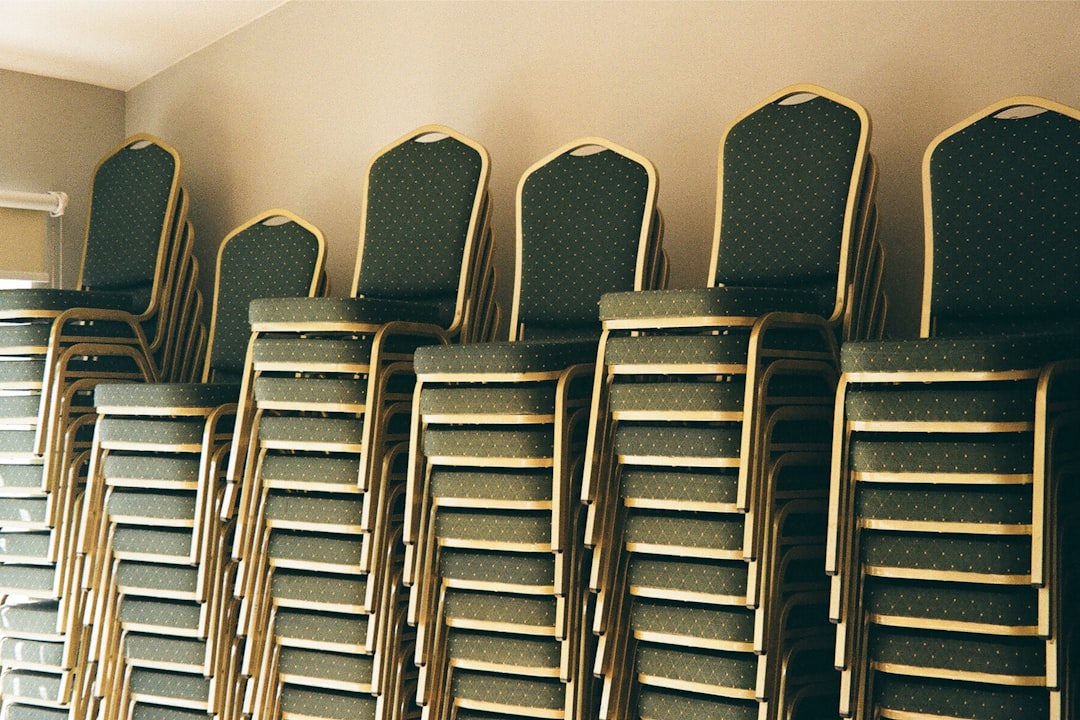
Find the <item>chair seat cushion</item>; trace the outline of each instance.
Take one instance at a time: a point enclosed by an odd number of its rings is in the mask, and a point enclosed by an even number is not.
[[[426,346],[417,349],[414,361],[415,370],[420,377],[426,374],[529,373],[554,372],[579,364],[595,363],[597,348],[596,340],[557,341],[553,340],[535,340],[529,341],[480,343],[462,345]]]
[[[488,383],[456,384],[445,386],[426,386],[420,396],[420,410],[423,415],[502,415],[507,416],[530,415],[551,415],[555,412],[556,398],[556,381],[524,383]]]
[[[373,667],[373,657],[364,655],[352,655],[337,653],[329,653],[302,648],[282,647],[279,651],[278,665],[282,674],[294,678],[302,678],[304,684],[312,685],[317,681],[329,681],[338,686],[346,684],[355,685],[365,683],[370,684]]]
[[[240,389],[238,385],[222,383],[218,384],[194,383],[102,383],[95,388],[95,403],[97,407],[145,408],[155,410],[162,408],[211,408],[238,401]]]
[[[934,384],[915,383],[889,384],[884,386],[862,383],[851,386],[844,397],[844,411],[848,421],[877,422],[918,422],[931,423],[954,422],[1032,422],[1035,414],[1036,380],[994,382]]]
[[[46,288],[29,288],[27,289],[11,289],[0,292],[0,314],[7,314],[25,311],[51,311],[60,312],[73,308],[87,308],[131,311],[132,304],[130,294],[115,292],[69,290]]]
[[[262,298],[252,301],[249,310],[249,320],[254,325],[294,324],[301,323],[383,324],[393,321],[402,321],[437,324],[443,326],[449,322],[438,305],[420,302],[375,298],[306,297],[302,298]]]
[[[62,621],[62,617],[59,612],[59,602],[52,600],[7,604],[0,608],[0,628],[7,636],[46,636],[59,634],[59,626]]]
[[[1015,370],[1037,369],[1050,362],[1080,357],[1080,333],[1044,333],[1036,334],[926,338],[909,340],[865,341],[845,343],[841,350],[841,372],[995,372]]]
[[[660,290],[655,291],[606,293],[600,298],[600,320],[605,321],[659,318],[755,317],[776,311],[822,315],[830,313],[832,308],[832,297],[825,303],[821,292],[807,289],[746,287],[727,286],[719,287]]]

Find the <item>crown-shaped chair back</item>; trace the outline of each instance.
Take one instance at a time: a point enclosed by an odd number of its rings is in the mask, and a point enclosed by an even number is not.
[[[425,125],[384,148],[369,164],[362,214],[362,228],[352,292],[352,296],[421,301],[440,307],[440,325],[450,328],[459,322],[464,302],[465,280],[482,222],[482,210],[490,168],[488,153],[480,144],[450,129],[439,125]]]
[[[1080,318],[1080,295],[1076,291],[1076,268],[1080,266],[1080,111],[1041,98],[1017,96],[995,103],[942,133],[927,148],[923,169],[926,240],[926,268],[922,324],[922,336],[990,333],[1075,326]]]
[[[853,101],[812,84],[787,87],[749,111],[729,127],[720,144],[717,216],[709,285],[793,287],[815,291],[821,298],[821,315],[837,319],[845,301],[849,259],[870,135],[870,119],[865,109]]]
[[[566,145],[532,166],[520,180],[517,196],[517,266],[510,339],[521,339],[522,327],[528,328],[525,338],[599,334],[598,300],[606,292],[643,290],[643,272],[657,195],[657,173],[649,160],[606,140],[598,138],[583,138]]]
[[[260,214],[229,234],[219,247],[207,359],[203,380],[238,380],[242,372],[251,331],[248,319],[248,309],[253,298],[304,297],[314,294],[321,273],[325,255],[325,241],[319,230],[286,210],[274,209]]]
[[[178,204],[180,169],[179,155],[175,150],[152,136],[141,134],[129,138],[101,161],[95,171],[92,182],[88,224],[80,280],[80,289],[122,292],[131,296],[131,311],[142,315],[156,306],[173,228],[173,217]]]

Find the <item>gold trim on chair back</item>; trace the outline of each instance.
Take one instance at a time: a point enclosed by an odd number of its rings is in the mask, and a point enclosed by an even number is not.
[[[1075,324],[1078,315],[1074,280],[1080,249],[1077,234],[1080,223],[1080,110],[1036,96],[1013,96],[990,105],[939,134],[925,150],[922,169],[925,231],[923,296],[920,333],[923,338],[943,332],[937,323],[946,315],[954,322],[945,334],[1031,329],[1040,322],[1051,326],[1066,316]],[[950,244],[957,247],[955,254],[946,252]],[[1038,254],[1042,244],[1051,252]],[[1009,282],[1012,275],[1022,286]]]
[[[383,148],[368,162],[361,212],[361,233],[350,295],[431,302],[448,311],[451,297],[454,303],[452,315],[448,312],[445,328],[455,335],[461,323],[473,260],[485,219],[484,206],[490,171],[490,158],[484,146],[447,126],[431,124],[416,129]]]
[[[523,328],[529,321],[578,324],[595,323],[597,336],[600,330],[595,304],[604,292],[644,290],[645,266],[658,190],[658,175],[653,163],[643,156],[601,137],[583,137],[568,143],[532,165],[519,180],[516,197],[516,243],[515,280],[510,325],[510,340],[522,339]],[[634,234],[633,248],[628,247],[622,232]],[[571,288],[582,283],[588,286],[576,295]],[[565,237],[551,236],[563,232]]]
[[[211,319],[202,382],[210,382],[215,371],[230,368],[233,375],[240,376],[250,335],[247,313],[251,300],[261,297],[311,296],[317,287],[325,256],[325,240],[320,230],[288,210],[272,209],[257,215],[227,235],[218,248]],[[227,254],[232,245],[245,240],[259,242],[259,247],[252,246],[247,253],[227,264]],[[228,323],[233,329],[229,334],[231,346],[215,355],[215,345],[222,322]],[[240,297],[222,298],[222,279],[231,284],[225,291],[235,293]],[[227,302],[227,318],[219,314]]]
[[[79,288],[91,290],[134,291],[149,281],[149,299],[145,307],[132,307],[132,311],[141,321],[154,313],[161,301],[162,280],[180,194],[181,161],[177,151],[154,136],[147,134],[136,134],[125,140],[99,162],[95,169],[91,185],[86,234],[81,257]],[[148,194],[139,205],[132,205],[124,196],[106,197],[97,194],[104,190],[103,183],[115,180],[111,173],[114,164],[136,159],[137,154],[156,151],[167,153],[161,160],[172,168],[153,168],[149,154],[138,159],[148,161],[131,169],[125,183]],[[136,268],[127,266],[133,261],[145,260],[150,248],[138,253],[134,246],[140,239],[126,234],[130,232],[156,234],[152,276],[144,277],[149,267]],[[155,171],[169,172],[172,176],[167,187],[153,187],[153,181],[163,178],[149,176]],[[143,224],[151,218],[135,217],[138,211],[161,218],[160,226],[155,222],[153,228]],[[112,226],[112,222],[140,222],[144,223],[129,228]],[[99,257],[97,248],[99,232],[107,244]],[[121,244],[111,249],[118,239]],[[101,228],[103,222],[110,226]]]
[[[719,150],[715,224],[708,285],[726,284],[771,287],[805,287],[821,291],[824,311],[827,293],[835,298],[829,318],[831,324],[842,320],[846,304],[857,217],[863,194],[864,167],[868,159],[871,125],[867,111],[857,102],[814,84],[798,84],[782,89],[736,119],[723,133]],[[835,215],[826,211],[834,208],[843,214],[838,228]],[[725,189],[730,186],[731,194],[725,203]],[[745,192],[753,187],[752,198]]]

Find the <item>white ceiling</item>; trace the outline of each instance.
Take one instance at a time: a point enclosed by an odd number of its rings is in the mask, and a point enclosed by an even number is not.
[[[125,91],[283,4],[288,0],[0,0],[0,68],[75,81]]]

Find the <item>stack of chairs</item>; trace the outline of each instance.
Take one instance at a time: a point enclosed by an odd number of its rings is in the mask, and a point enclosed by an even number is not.
[[[603,682],[601,718],[821,718],[811,698],[832,697],[832,713],[836,711],[840,674],[814,660],[834,644],[824,564],[832,406],[838,371],[837,341],[853,332],[848,321],[861,315],[850,307],[873,274],[857,267],[859,248],[872,249],[874,171],[869,154],[870,119],[859,104],[816,85],[796,85],[778,91],[737,119],[726,131],[720,145],[717,218],[708,287],[647,293],[612,293],[599,301],[603,330],[596,365],[582,498],[588,509],[586,542],[594,549],[589,581],[597,605],[592,629],[600,638],[594,670]],[[795,712],[794,696],[801,693],[803,710]]]
[[[595,643],[587,631],[591,609],[585,586],[584,512],[578,500],[594,360],[600,330],[595,305],[604,291],[647,289],[665,281],[655,169],[648,160],[605,139],[589,137],[573,141],[534,164],[522,177],[517,190],[517,255],[510,342],[420,348],[414,358],[418,382],[414,395],[405,534],[410,623],[415,625],[419,701],[427,719],[588,718],[596,713],[590,663]]]
[[[219,715],[227,704],[236,662],[235,632],[236,610],[232,584],[235,568],[229,554],[232,524],[222,521],[225,464],[232,437],[241,374],[248,339],[247,310],[252,299],[263,297],[302,297],[316,292],[325,257],[325,243],[320,231],[286,210],[262,212],[229,234],[219,246],[210,332],[201,383],[102,383],[95,389],[96,422],[78,555],[83,559],[88,631],[82,703],[75,716],[112,720],[134,718]]]
[[[151,136],[136,135],[123,142],[100,162],[94,173],[79,289],[10,290],[0,293],[0,596],[5,597],[0,612],[0,688],[6,717],[32,712],[25,706],[65,713],[77,684],[76,659],[82,651],[80,634],[72,632],[82,611],[77,579],[80,570],[71,547],[77,534],[93,420],[92,388],[101,380],[155,380],[159,376],[153,348],[171,331],[164,319],[176,299],[174,279],[190,229],[186,219],[187,202],[180,186],[180,161],[176,151]]]
[[[920,340],[851,342],[843,347],[836,405],[830,500],[828,570],[832,575],[831,615],[838,624],[834,663],[843,671],[842,713],[854,718],[1074,718],[1076,707],[1076,553],[1078,433],[1080,429],[1080,311],[1075,271],[1080,261],[1080,111],[1037,97],[1013,97],[990,105],[939,135],[926,150],[923,167],[926,243],[926,271]]]
[[[411,662],[402,573],[405,466],[413,376],[412,357],[417,347],[482,336],[499,320],[494,304],[487,151],[474,141],[446,127],[430,124],[403,136],[379,152],[368,165],[358,257],[351,297],[253,303],[250,312],[252,334],[244,367],[233,450],[229,461],[226,511],[238,523],[232,553],[238,564],[236,584],[243,649],[232,718],[395,718],[413,716],[416,674]]]

